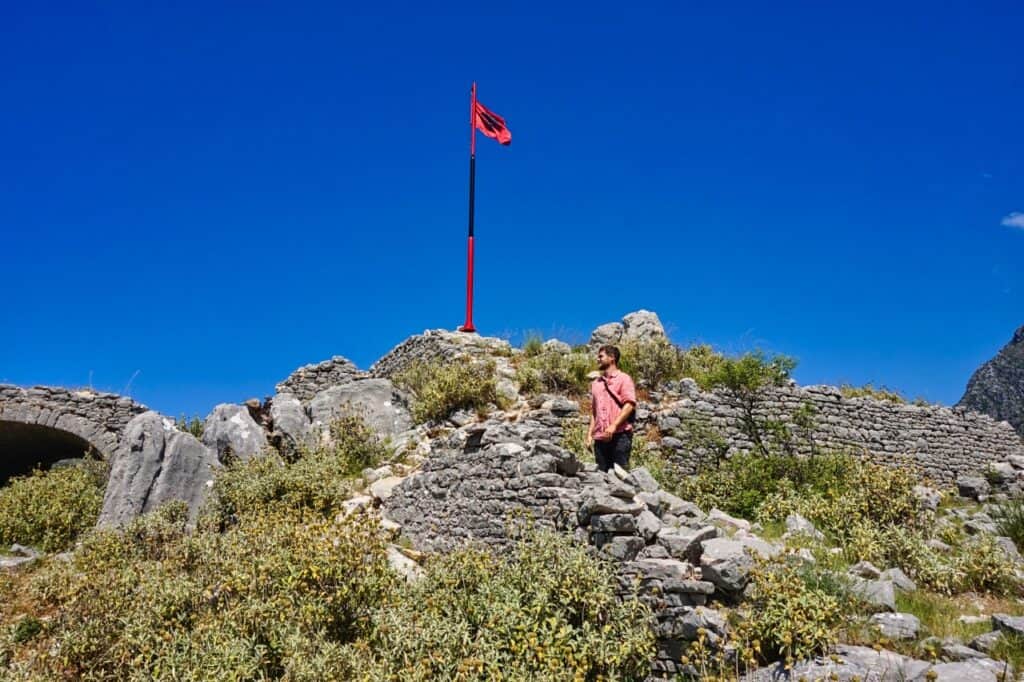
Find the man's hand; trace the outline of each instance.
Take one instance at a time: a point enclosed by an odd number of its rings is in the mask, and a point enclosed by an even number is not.
[[[614,424],[610,424],[604,431],[605,440],[611,440],[616,432],[617,426]]]
[[[594,439],[591,431],[589,429],[585,440],[585,446],[588,450],[593,447]]]

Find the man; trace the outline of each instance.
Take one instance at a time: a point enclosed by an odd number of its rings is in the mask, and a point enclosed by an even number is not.
[[[634,381],[617,367],[621,354],[616,346],[604,345],[598,349],[597,359],[602,375],[593,381],[591,387],[592,407],[586,447],[594,447],[595,458],[599,469],[605,473],[616,466],[625,469],[628,465],[632,444],[632,421],[629,416],[636,410],[636,395]]]

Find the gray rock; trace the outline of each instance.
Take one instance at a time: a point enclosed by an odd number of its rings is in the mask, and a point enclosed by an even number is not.
[[[916,591],[916,583],[905,574],[899,567],[887,569],[880,574],[881,579],[892,581],[895,587],[900,590],[908,593]]]
[[[648,542],[652,542],[658,535],[661,530],[662,526],[661,522],[655,514],[650,511],[645,509],[636,519],[637,530],[644,539]]]
[[[977,500],[986,496],[991,492],[991,486],[984,477],[978,476],[962,475],[957,478],[956,483],[959,495],[966,498]]]
[[[557,339],[550,339],[543,342],[542,347],[545,352],[548,352],[562,354],[567,354],[571,352],[572,348],[569,344]]]
[[[942,493],[934,488],[922,485],[916,485],[913,489],[913,493],[923,508],[933,511],[937,510],[942,498]]]
[[[578,513],[578,521],[580,526],[588,526],[591,516],[609,514],[623,514],[638,515],[646,508],[642,503],[632,502],[608,495],[588,496],[580,506]]]
[[[664,328],[656,313],[644,309],[627,314],[623,319],[623,338],[644,342],[656,341],[666,339]]]
[[[990,653],[1003,636],[1002,632],[998,630],[979,635],[970,641],[969,646],[972,648],[985,653]]]
[[[743,530],[748,531],[752,528],[750,522],[745,520],[734,517],[721,510],[713,509],[708,514],[708,520],[721,526],[735,530]]]
[[[879,569],[869,562],[865,561],[861,561],[849,568],[848,573],[871,580],[878,579],[881,575],[881,570]]]
[[[995,674],[984,666],[972,661],[967,662],[941,663],[931,667],[910,679],[914,682],[998,682]]]
[[[941,653],[944,658],[955,662],[982,658],[986,658],[984,653],[955,641],[942,642],[941,649]]]
[[[608,542],[601,546],[601,552],[613,559],[622,562],[631,561],[635,559],[640,550],[644,548],[645,543],[642,538],[634,536],[615,536]]]
[[[593,330],[590,338],[589,345],[595,347],[602,345],[610,344],[614,345],[621,341],[624,331],[624,326],[620,323],[616,322],[601,325]]]
[[[590,519],[590,526],[592,530],[599,532],[626,534],[634,534],[637,530],[637,517],[631,514],[616,513],[616,514],[593,515]]]
[[[740,593],[746,586],[753,561],[741,541],[724,538],[715,538],[703,542],[700,563],[704,578],[714,584],[725,593],[734,595]],[[659,543],[664,536],[664,532],[659,538]]]
[[[794,535],[801,535],[809,537],[819,541],[824,540],[825,536],[813,524],[813,523],[801,515],[796,513],[791,513],[786,518],[785,523],[788,533]]]
[[[190,519],[194,521],[201,505],[206,499],[218,461],[215,452],[190,435],[177,430],[172,422],[151,411],[135,417],[126,426],[121,445],[113,458],[102,510],[98,522],[100,526],[114,526],[123,524],[172,500],[184,501],[189,507]]]
[[[1015,468],[1008,462],[997,462],[989,465],[986,474],[986,478],[996,484],[1015,481],[1017,476]]]
[[[870,621],[884,637],[895,640],[916,639],[920,630],[920,620],[911,614],[903,613],[879,613],[871,616]]]
[[[894,612],[896,609],[894,583],[890,580],[866,580],[853,577],[851,587],[853,594],[866,603]]]
[[[1002,632],[1020,636],[1024,636],[1024,616],[1018,616],[1016,617],[1005,614],[994,614],[992,617],[992,624],[995,629]]]
[[[401,396],[388,379],[365,379],[326,389],[315,396],[310,403],[309,408],[314,428],[318,428],[323,433],[327,433],[332,422],[345,414],[352,413],[358,414],[364,418],[371,429],[382,437],[393,437],[411,428],[414,424]]]
[[[388,476],[375,481],[370,485],[369,490],[371,496],[375,499],[383,502],[387,500],[392,496],[394,489],[404,481],[404,477]]]
[[[689,561],[696,564],[700,561],[701,549],[701,543],[714,538],[718,536],[718,529],[713,526],[707,526],[695,531],[683,530],[663,530],[658,536],[657,542],[667,550],[674,559]]]
[[[1015,543],[1010,537],[1004,536],[997,536],[995,539],[996,543],[1003,551],[1003,552],[1010,561],[1016,563],[1020,563],[1024,561]]]
[[[625,482],[639,490],[650,493],[658,491],[661,487],[645,467],[640,467],[631,470],[625,480]]]
[[[690,641],[694,641],[698,639],[700,629],[704,630],[708,639],[709,643],[713,645],[728,634],[728,628],[725,619],[721,613],[714,609],[702,606],[698,606],[675,621],[676,626],[671,636]]]
[[[228,453],[242,461],[247,461],[262,454],[267,446],[267,439],[263,429],[254,420],[245,406],[233,404],[221,404],[216,406],[205,421],[202,439],[203,444],[214,450],[222,462]]]
[[[273,425],[273,433],[271,439],[282,454],[292,454],[301,448],[314,445],[314,441],[310,422],[301,403],[295,395],[285,393],[276,395],[271,402],[270,412]]]
[[[864,680],[891,680],[900,682],[914,677],[928,668],[930,664],[924,661],[917,660],[885,649],[878,650],[868,647],[840,644],[835,647],[836,653],[841,659],[858,666],[864,671]]]

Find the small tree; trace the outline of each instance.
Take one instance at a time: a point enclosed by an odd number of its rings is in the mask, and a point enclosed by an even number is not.
[[[722,388],[730,403],[740,411],[740,426],[744,433],[751,441],[757,454],[766,455],[769,451],[765,437],[767,432],[778,432],[778,423],[757,420],[756,407],[767,389],[785,386],[796,363],[795,359],[782,355],[766,356],[760,351],[754,351],[735,358],[726,358],[716,364],[710,371],[707,379],[709,388]]]

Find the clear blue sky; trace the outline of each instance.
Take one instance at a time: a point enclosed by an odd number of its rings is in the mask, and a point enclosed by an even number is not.
[[[801,383],[875,382],[935,401],[955,403],[975,367],[995,353],[1024,321],[1024,215],[1024,156],[1024,3],[937,3],[638,3],[358,3],[7,3],[0,50],[0,213],[3,317],[0,338],[0,382],[81,386],[124,392],[164,413],[207,413],[214,404],[264,396],[297,366],[343,354],[364,368],[412,333],[460,325],[464,309],[469,84],[477,79],[481,101],[506,118],[515,138],[510,148],[479,138],[477,187],[477,326],[483,333],[520,339],[530,330],[579,342],[597,325],[643,307],[658,312],[676,342],[706,341],[734,353],[758,347],[794,355]]]

